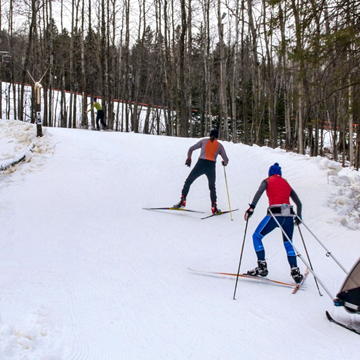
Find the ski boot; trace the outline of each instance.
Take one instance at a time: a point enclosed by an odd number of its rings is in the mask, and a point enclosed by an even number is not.
[[[294,280],[297,284],[301,283],[303,279],[303,275],[300,272],[300,271],[299,267],[292,267],[291,270],[291,275]]]
[[[258,267],[254,268],[253,270],[249,270],[246,274],[247,275],[253,276],[257,276],[259,275],[263,277],[267,276],[268,274],[267,264],[265,260],[259,260],[258,263]]]
[[[217,208],[217,206],[216,202],[213,202],[212,205],[212,209],[211,207],[212,214],[216,215],[217,214],[221,213],[221,210]]]
[[[172,207],[175,208],[184,208],[186,205],[186,198],[183,196],[181,196],[181,201],[180,199],[179,203],[176,204]]]

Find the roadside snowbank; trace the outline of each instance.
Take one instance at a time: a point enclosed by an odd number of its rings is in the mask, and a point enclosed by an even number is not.
[[[54,152],[54,145],[52,144],[51,135],[49,135],[45,128],[43,132],[45,136],[41,137],[36,137],[36,125],[16,120],[0,120],[0,169],[4,171],[4,173],[11,173],[18,170],[22,173],[34,171],[42,166],[46,160],[46,158]],[[25,166],[16,164],[23,159],[28,164]]]

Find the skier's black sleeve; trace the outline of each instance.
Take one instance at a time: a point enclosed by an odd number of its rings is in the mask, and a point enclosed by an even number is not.
[[[297,207],[297,214],[300,218],[301,217],[302,211],[302,204],[298,196],[294,190],[292,188],[291,190],[290,197],[295,203]]]
[[[254,196],[252,203],[252,204],[255,207],[260,198],[265,190],[266,190],[268,182],[266,178],[265,180],[262,181],[259,187],[259,188]]]

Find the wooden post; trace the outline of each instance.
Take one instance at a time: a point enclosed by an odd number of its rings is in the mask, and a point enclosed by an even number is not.
[[[42,129],[41,108],[41,90],[42,86],[41,86],[40,82],[36,82],[35,85],[36,105],[36,119],[37,133],[37,137],[41,137],[43,136]]]
[[[36,107],[35,105],[36,116],[37,136],[37,137],[41,137],[43,136],[42,129],[41,109],[41,89],[42,87],[41,82],[42,80],[49,68],[44,72],[44,73],[40,80],[37,82],[34,80],[29,71],[27,71],[34,83],[35,94],[36,98]]]

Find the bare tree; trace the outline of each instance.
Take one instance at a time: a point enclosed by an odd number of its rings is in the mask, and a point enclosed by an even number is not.
[[[188,136],[188,119],[186,111],[185,86],[186,88],[185,81],[185,41],[187,28],[186,5],[185,0],[180,0],[181,12],[181,24],[179,44],[179,84],[178,88],[180,108],[179,106],[179,113],[181,130],[181,136],[185,137]]]
[[[0,71],[0,118],[2,118],[2,82],[3,76],[2,71],[3,63],[2,65],[2,60],[1,58]],[[0,32],[2,28],[2,3],[0,0]],[[0,43],[1,45],[2,41],[0,38]]]
[[[88,128],[88,118],[86,114],[87,106],[86,80],[85,61],[85,49],[84,44],[85,38],[84,40],[85,26],[85,0],[82,0],[81,7],[81,19],[80,42],[80,48],[81,70],[81,91],[82,97],[81,120],[81,127],[84,128]]]
[[[231,97],[232,119],[232,140],[235,144],[238,142],[237,127],[237,96],[238,74],[238,67],[239,47],[240,21],[239,15],[240,9],[240,1],[236,0],[235,5],[235,36],[233,50],[233,60],[232,58],[233,63],[231,91]]]
[[[218,0],[217,5],[217,13],[218,29],[219,41],[220,59],[219,63],[220,69],[219,99],[220,104],[220,122],[221,126],[220,133],[220,137],[225,140],[228,140],[229,136],[228,129],[228,114],[227,107],[226,84],[226,62],[224,48],[224,42],[223,25],[222,21],[227,14],[226,13],[222,13],[221,8],[221,0]]]
[[[251,71],[252,69],[252,84],[253,82],[252,91],[253,96],[252,107],[252,126],[250,134],[251,138],[250,140],[251,144],[254,142],[254,131],[256,128],[260,129],[259,124],[260,120],[259,118],[260,106],[260,102],[259,98],[260,94],[259,64],[258,59],[258,48],[257,39],[258,35],[256,29],[253,17],[253,13],[252,0],[247,0],[248,8],[249,27],[249,31],[251,35],[251,48],[253,57],[252,62]],[[256,136],[255,141],[256,143],[258,140]],[[257,136],[258,135],[258,131],[256,131]]]

